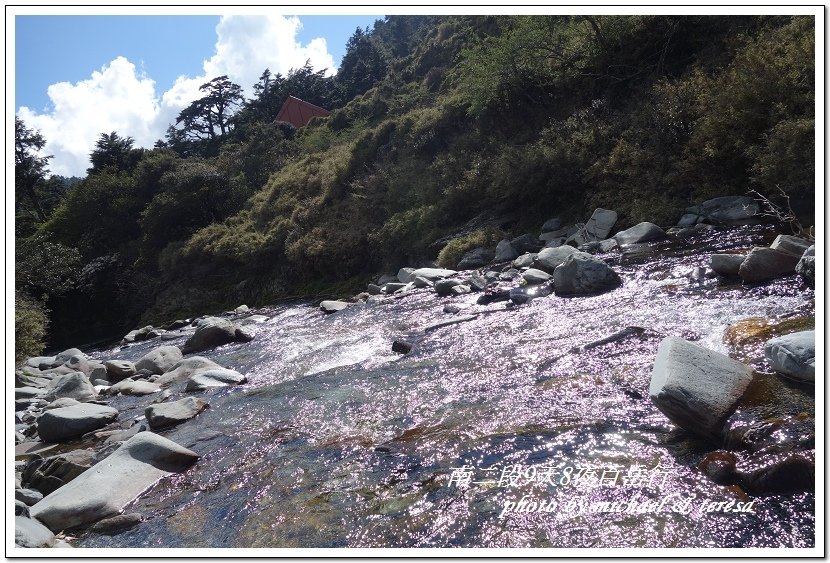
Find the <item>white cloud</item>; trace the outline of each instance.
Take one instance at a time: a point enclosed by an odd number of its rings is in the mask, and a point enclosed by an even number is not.
[[[249,93],[264,69],[268,68],[274,73],[287,74],[290,69],[302,67],[308,59],[315,69],[327,68],[330,75],[334,72],[334,62],[324,38],[315,38],[305,45],[297,41],[297,34],[302,25],[298,17],[266,16],[223,16],[216,27],[217,39],[213,55],[203,63],[203,75],[195,77],[180,76],[172,87],[162,94],[157,94],[155,82],[124,57],[118,57],[92,74],[90,78],[73,84],[66,82],[50,85],[48,94],[53,106],[48,112],[39,113],[25,106],[19,109],[18,114],[30,128],[38,129],[47,141],[44,153],[54,155],[49,167],[52,173],[68,176],[83,176],[89,165],[89,155],[100,133],[115,131],[120,135],[134,137],[137,146],[150,147],[161,138],[180,110],[200,96],[199,86],[217,76],[226,75]]]

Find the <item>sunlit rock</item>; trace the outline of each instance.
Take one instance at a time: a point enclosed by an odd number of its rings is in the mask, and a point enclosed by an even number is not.
[[[787,334],[767,341],[764,347],[764,352],[772,367],[775,371],[801,380],[810,381],[815,381],[815,330]]]

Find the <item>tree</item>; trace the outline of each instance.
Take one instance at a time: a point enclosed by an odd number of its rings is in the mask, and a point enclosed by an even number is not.
[[[134,139],[131,137],[121,137],[114,131],[108,134],[101,133],[90,158],[93,167],[87,170],[88,175],[99,172],[106,168],[110,168],[116,171],[131,171],[140,159],[143,153],[141,149],[133,149]]]
[[[368,30],[357,28],[348,41],[346,47],[346,53],[343,58],[336,78],[344,103],[370,89],[375,83],[384,77],[387,71],[387,61]]]
[[[244,100],[241,87],[229,80],[224,74],[200,86],[200,91],[205,92],[205,96],[193,102],[178,115],[176,123],[168,128],[167,137],[170,146],[184,156],[190,153],[203,154],[216,153],[220,139],[233,129],[231,118],[236,110],[240,107]]]
[[[15,188],[16,202],[19,206],[18,192],[24,194],[28,199],[39,222],[45,221],[46,217],[37,188],[44,181],[50,156],[40,156],[39,152],[44,148],[46,142],[43,136],[35,130],[27,128],[24,122],[16,115],[15,120]]]

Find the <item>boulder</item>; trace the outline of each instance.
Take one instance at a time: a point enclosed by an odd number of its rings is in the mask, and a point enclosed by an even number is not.
[[[710,262],[712,270],[717,274],[723,276],[738,276],[740,267],[743,262],[746,258],[746,255],[740,254],[712,254],[710,257]]]
[[[53,379],[49,387],[45,388],[44,399],[51,401],[59,398],[68,397],[83,402],[91,400],[98,395],[87,376],[80,372],[75,372],[58,376]]]
[[[558,230],[562,227],[562,223],[561,218],[557,217],[548,220],[542,225],[541,232],[545,233]]]
[[[63,397],[65,398],[60,398],[53,401],[44,406],[44,410],[49,410],[82,404],[75,399],[67,397]]]
[[[608,252],[618,247],[619,243],[613,238],[609,238],[611,239],[606,239],[599,242],[599,252]]]
[[[388,283],[394,283],[399,281],[397,277],[390,274],[384,274],[378,278],[377,283],[378,286],[382,286]]]
[[[696,213],[686,213],[677,221],[677,226],[683,228],[690,227],[695,225],[703,218]]]
[[[320,303],[320,310],[327,314],[335,313],[344,309],[348,307],[350,303],[342,301],[334,300],[325,300]]]
[[[125,514],[121,514],[100,520],[93,525],[91,529],[93,532],[101,534],[113,534],[132,527],[142,522],[144,517],[139,513],[129,513]]]
[[[223,367],[207,358],[199,356],[194,356],[180,361],[170,370],[161,376],[155,383],[160,386],[164,387],[180,381],[186,380],[199,371],[204,370],[221,368]]]
[[[44,357],[46,356],[40,356],[36,357],[28,358],[23,365],[37,369],[47,369],[61,365],[56,363],[56,357],[54,356]]]
[[[718,437],[727,418],[734,410],[753,378],[752,368],[724,355],[689,342],[681,338],[671,336],[664,339],[659,345],[651,376],[649,391],[652,401],[672,422],[689,431],[707,437]]]
[[[510,289],[507,295],[510,300],[515,304],[523,304],[528,302],[535,298],[548,296],[551,292],[548,286],[537,285],[533,286],[519,287]]]
[[[124,336],[122,340],[122,344],[127,344],[135,342],[147,340],[154,331],[154,327],[149,325],[140,329],[136,329],[131,331]]]
[[[110,407],[94,404],[80,404],[46,411],[37,419],[37,433],[44,442],[58,442],[70,440],[81,436],[86,433],[103,427],[116,419],[119,411]]]
[[[540,237],[536,237],[531,234],[524,234],[511,240],[510,239],[510,244],[516,252],[522,254],[522,253],[537,252],[542,244],[540,244]]]
[[[15,516],[15,545],[26,548],[39,548],[50,547],[55,544],[56,540],[55,536],[50,530],[34,519],[22,516]]]
[[[15,516],[23,516],[27,518],[30,518],[29,510],[28,506],[24,503],[18,500],[15,500]]]
[[[211,369],[200,370],[190,376],[185,387],[185,391],[202,391],[210,388],[223,387],[245,383],[247,380],[245,376],[236,371],[224,368],[215,368]]]
[[[571,255],[580,251],[571,246],[562,246],[557,248],[545,248],[540,251],[533,263],[534,267],[552,274],[557,267],[564,262]]]
[[[619,245],[627,245],[641,243],[666,238],[666,233],[658,226],[649,222],[642,222],[630,228],[619,232],[613,237]]]
[[[500,241],[497,245],[495,251],[495,255],[493,261],[496,263],[508,262],[517,258],[519,254],[515,248],[511,245],[510,241],[505,239]]]
[[[147,353],[134,364],[137,371],[146,370],[153,374],[162,374],[169,370],[178,362],[182,359],[182,352],[177,346],[161,346]]]
[[[434,285],[434,289],[437,295],[442,296],[447,296],[452,295],[452,288],[461,284],[461,281],[453,278],[454,279],[443,279],[436,281]]]
[[[457,267],[458,270],[465,270],[477,268],[489,264],[494,258],[495,254],[494,250],[486,248],[480,247],[466,252],[463,256]]]
[[[796,265],[796,271],[805,281],[809,287],[814,288],[815,286],[815,246],[811,245],[805,252]]]
[[[74,356],[80,356],[86,358],[85,354],[80,350],[76,348],[70,348],[60,353],[55,356],[55,365],[51,367],[57,367],[57,365],[63,365],[68,361]]]
[[[435,284],[431,281],[425,277],[421,276],[414,277],[413,283],[414,287],[419,288],[424,288],[431,287]]]
[[[136,374],[136,365],[132,362],[121,360],[109,360],[104,363],[107,373],[108,380],[112,382],[117,382],[132,376]]]
[[[528,268],[532,266],[538,255],[537,253],[526,253],[516,258],[512,263],[513,268]]]
[[[209,406],[207,402],[193,397],[187,397],[178,401],[151,405],[145,409],[145,416],[149,425],[152,430],[173,426],[195,417]]]
[[[15,499],[22,502],[27,506],[31,506],[42,500],[43,494],[39,491],[32,489],[22,488],[15,490]]]
[[[703,220],[719,225],[733,225],[745,223],[760,212],[760,207],[757,201],[750,197],[744,196],[724,196],[705,201],[699,205],[691,207],[686,210],[686,215],[693,215],[699,218],[695,222]],[[687,223],[692,219],[688,218]]]
[[[164,327],[166,331],[173,331],[188,326],[191,322],[188,320],[182,319],[178,319],[173,321]]]
[[[411,343],[404,341],[398,340],[393,341],[392,350],[393,352],[401,354],[408,354],[412,350],[413,346]]]
[[[244,304],[235,308],[233,312],[238,315],[243,314],[250,312],[250,308],[245,304]]]
[[[767,281],[794,273],[796,265],[801,258],[790,253],[765,247],[754,247],[741,264],[739,270],[740,277],[747,283],[758,283]]]
[[[620,286],[622,282],[618,274],[603,261],[588,254],[577,251],[566,259],[563,263],[556,267],[553,273],[553,279],[554,289],[557,295],[588,295],[600,293],[612,290]]]
[[[812,244],[810,241],[802,238],[789,235],[778,235],[770,246],[770,248],[795,255],[801,257]]]
[[[199,459],[197,454],[169,440],[151,432],[141,432],[129,439],[104,460],[40,501],[30,509],[31,516],[39,520],[53,531],[84,525],[118,513],[144,491],[160,479],[172,473],[182,471]]]
[[[764,354],[775,371],[803,381],[815,381],[815,330],[792,333],[771,339],[764,344]]]
[[[412,272],[413,278],[421,277],[433,282],[437,280],[451,277],[457,274],[457,271],[453,270],[438,268],[419,268]]]
[[[143,380],[137,380],[125,379],[118,383],[109,387],[108,393],[113,395],[117,394],[138,396],[149,395],[161,391],[161,387],[156,383]]]
[[[450,295],[457,296],[467,294],[471,292],[471,287],[465,284],[462,284],[454,286],[450,289]]]
[[[415,268],[407,267],[399,269],[397,276],[398,281],[405,284],[409,283],[413,281],[413,276],[412,274],[415,270]]]
[[[382,286],[382,293],[388,294],[392,294],[406,287],[409,284],[405,283],[391,282],[392,283],[387,283]]]
[[[233,342],[244,342],[250,340],[250,335],[245,333],[236,325],[229,320],[216,317],[207,317],[199,322],[195,332],[185,343],[181,351],[183,354],[187,354],[210,349],[225,344]]]
[[[23,481],[28,487],[36,490],[46,496],[73,480],[94,465],[97,461],[94,452],[90,450],[80,449],[44,458],[34,457],[29,460],[23,472]]]
[[[38,397],[42,395],[48,391],[43,388],[34,387],[26,386],[21,387],[15,387],[15,399],[29,399]]]
[[[465,284],[470,287],[471,291],[484,291],[489,283],[486,278],[476,273],[474,273],[468,277]]]
[[[63,365],[73,371],[83,373],[89,377],[97,370],[104,367],[100,362],[92,361],[82,354],[78,354],[69,358]]]
[[[381,294],[381,287],[375,284],[370,283],[367,287],[367,292],[371,295],[377,295]]]
[[[533,268],[531,268],[522,273],[522,275],[524,280],[530,285],[534,285],[544,283],[551,279],[551,275],[541,270]]]
[[[566,239],[575,234],[584,227],[583,223],[578,225],[572,225],[549,232],[543,232],[538,238],[539,241],[546,242],[559,238]]]
[[[583,227],[567,238],[567,242],[574,242],[576,246],[592,241],[597,241],[606,239],[617,220],[618,216],[616,211],[597,208]]]

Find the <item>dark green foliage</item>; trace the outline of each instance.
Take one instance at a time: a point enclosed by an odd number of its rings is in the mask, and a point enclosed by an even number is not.
[[[30,213],[36,221],[41,222],[46,219],[41,188],[44,182],[50,156],[42,156],[38,153],[44,148],[46,141],[40,133],[27,127],[21,119],[15,116],[15,201],[17,210]]]
[[[15,290],[15,362],[20,362],[30,357],[36,356],[42,353],[45,347],[46,330],[49,322],[46,308],[42,302],[34,299],[22,292]]]
[[[87,174],[93,174],[105,170],[109,170],[116,173],[121,172],[131,172],[146,152],[142,149],[133,149],[134,139],[131,137],[121,137],[115,131],[101,134],[90,157],[92,168],[87,170]]]

